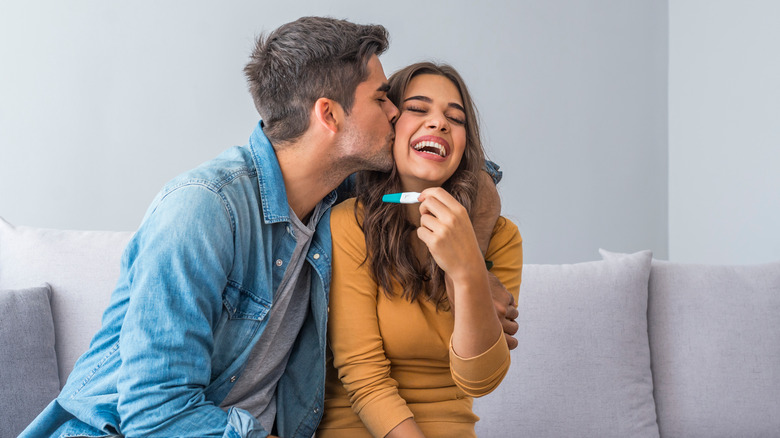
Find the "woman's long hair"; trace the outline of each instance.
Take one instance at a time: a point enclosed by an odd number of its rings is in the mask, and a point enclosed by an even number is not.
[[[364,211],[361,226],[365,236],[367,257],[364,263],[368,262],[374,279],[390,298],[393,294],[393,284],[399,284],[402,289],[402,297],[412,302],[421,296],[436,303],[437,309],[449,309],[444,279],[444,272],[429,254],[423,264],[418,260],[410,243],[417,227],[407,220],[402,205],[381,202],[383,194],[402,192],[400,179],[395,164],[389,173],[373,171],[360,172],[357,178],[357,200],[355,214],[360,224],[360,207]],[[418,75],[431,74],[448,78],[460,92],[466,114],[466,143],[465,150],[457,170],[442,186],[447,191],[466,208],[470,216],[476,199],[479,181],[478,175],[484,164],[485,156],[480,137],[476,110],[465,83],[457,71],[449,65],[423,62],[411,65],[393,74],[389,80],[388,98],[400,108],[402,99],[409,82]]]

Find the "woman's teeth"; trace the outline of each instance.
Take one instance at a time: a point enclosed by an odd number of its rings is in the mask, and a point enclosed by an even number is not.
[[[444,157],[446,156],[446,150],[441,144],[431,141],[423,141],[414,145],[414,150],[421,151],[427,153]]]

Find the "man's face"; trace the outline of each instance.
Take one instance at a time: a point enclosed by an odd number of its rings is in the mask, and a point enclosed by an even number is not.
[[[392,148],[394,137],[393,124],[399,113],[395,105],[388,100],[386,94],[389,87],[381,63],[375,54],[368,62],[369,75],[367,79],[359,84],[356,89],[354,103],[349,114],[345,120],[344,134],[338,146],[340,161],[344,166],[352,167],[352,171],[365,170],[374,170],[389,171],[393,165]]]

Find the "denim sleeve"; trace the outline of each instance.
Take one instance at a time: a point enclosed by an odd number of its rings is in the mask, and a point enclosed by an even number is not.
[[[236,408],[231,408],[228,413],[228,425],[222,438],[266,438],[270,434],[264,430],[257,420],[248,412],[242,409]]]
[[[489,160],[485,160],[483,169],[490,175],[496,185],[502,180],[503,173],[500,169],[499,165]]]
[[[222,311],[222,296],[233,261],[233,232],[229,214],[220,196],[204,186],[190,185],[178,188],[162,197],[148,214],[125,254],[131,290],[126,314],[120,334],[121,363],[117,385],[119,395],[118,410],[121,420],[121,432],[126,436],[266,437],[267,433],[247,411],[233,410],[230,415],[207,399],[204,392],[211,379],[211,355],[214,349],[213,331]]]

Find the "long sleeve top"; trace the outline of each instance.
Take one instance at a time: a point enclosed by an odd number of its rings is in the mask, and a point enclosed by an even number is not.
[[[333,243],[333,269],[329,310],[328,336],[330,348],[326,376],[325,412],[317,434],[318,438],[339,437],[382,437],[407,418],[413,417],[427,437],[444,436],[474,436],[474,425],[478,418],[472,411],[472,398],[487,394],[497,387],[508,370],[510,359],[508,347],[502,334],[491,348],[476,357],[460,358],[451,348],[454,319],[451,312],[435,308],[436,304],[423,298],[410,302],[400,297],[400,285],[390,299],[373,279],[365,261],[366,251],[365,239],[354,214],[355,200],[349,200],[333,208],[331,219]],[[521,280],[522,260],[522,241],[517,228],[512,222],[502,217],[497,223],[485,258],[494,262],[491,270],[517,299]]]

